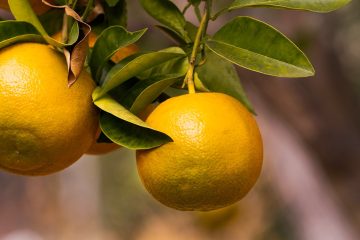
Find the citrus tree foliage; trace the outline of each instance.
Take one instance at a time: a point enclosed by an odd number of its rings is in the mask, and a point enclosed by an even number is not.
[[[268,75],[285,78],[299,78],[313,76],[315,71],[306,55],[288,38],[273,26],[254,18],[245,16],[237,16],[225,24],[212,36],[207,34],[208,21],[215,21],[221,15],[243,8],[256,7],[301,10],[317,12],[331,12],[351,2],[347,0],[236,0],[220,9],[214,9],[212,0],[189,0],[185,8],[181,9],[171,0],[139,0],[144,10],[159,23],[157,27],[173,38],[177,44],[172,47],[155,51],[137,53],[117,63],[111,61],[111,57],[120,49],[136,43],[146,33],[147,29],[131,31],[126,29],[127,17],[132,15],[127,12],[126,0],[79,1],[71,0],[58,0],[51,4],[44,1],[52,9],[39,17],[33,10],[27,0],[9,0],[8,2],[12,13],[16,20],[0,21],[0,47],[6,47],[12,44],[25,41],[47,43],[65,54],[69,67],[69,88],[84,67],[90,72],[98,86],[92,95],[94,103],[101,111],[100,124],[102,131],[98,142],[113,142],[132,149],[146,149],[156,147],[173,140],[166,135],[151,128],[139,118],[138,114],[153,102],[186,93],[182,88],[188,86],[190,91],[208,91],[221,92],[235,97],[254,113],[254,110],[242,86],[235,68],[237,66]],[[94,48],[88,49],[88,38],[91,30],[98,35]],[[184,16],[185,11],[194,11],[199,21],[190,23]],[[54,40],[51,35],[60,31],[64,32],[62,41]]]

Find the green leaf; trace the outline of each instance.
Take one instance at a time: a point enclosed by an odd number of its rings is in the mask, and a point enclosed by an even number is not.
[[[195,40],[198,29],[199,28],[190,22],[186,22],[185,30],[186,30],[191,40],[194,42]]]
[[[294,78],[297,77],[306,77],[314,75],[314,69],[306,56],[297,46],[281,33],[269,25],[258,20],[248,17],[238,17],[233,20],[224,26],[207,42],[207,46],[214,52],[220,56],[240,66],[250,70],[274,76]]]
[[[98,143],[113,143],[113,141],[112,141],[107,137],[106,136],[103,132],[101,132],[97,140],[95,141]]]
[[[125,103],[129,108],[132,113],[138,114],[150,104],[165,90],[170,86],[180,80],[178,79],[184,75],[178,74],[169,74],[169,75],[154,77],[156,78],[151,78],[138,82],[135,86],[131,88],[127,95]]]
[[[333,11],[344,6],[352,0],[316,0],[318,1],[312,0],[235,0],[231,5],[229,9],[230,10],[247,7],[256,7],[258,6],[282,8],[300,10],[305,10],[317,12],[328,12]]]
[[[74,42],[73,42],[66,44],[57,41],[50,37],[46,31],[42,24],[30,5],[28,0],[8,0],[8,3],[11,11],[16,20],[21,21],[27,22],[33,25],[46,41],[48,43],[54,46],[61,47],[70,46],[74,44]]]
[[[254,110],[243,88],[237,73],[233,65],[229,62],[223,59],[214,53],[207,50],[206,53],[206,61],[204,65],[198,67],[196,70],[201,81],[208,90],[215,92],[220,92],[231,96],[237,99],[241,102],[254,114]]]
[[[160,51],[144,54],[137,57],[125,65],[121,63],[114,66],[107,74],[101,87],[101,91],[99,92],[99,96],[103,95],[110,91],[129,79],[136,76],[144,71],[145,71],[163,63],[172,59],[184,56],[185,53],[179,48],[171,48]]]
[[[94,104],[104,111],[101,115],[100,120],[100,126],[103,133],[114,142],[130,149],[147,149],[157,147],[173,140],[165,134],[151,128],[144,122],[121,105],[117,102],[107,95],[100,97],[99,94],[100,90],[96,89],[93,94]]]
[[[185,56],[180,56],[182,57],[175,58],[158,65],[137,75],[137,77],[144,80],[145,79],[152,78],[160,76],[162,76],[170,74],[177,74],[181,76],[185,75],[189,67],[189,61],[187,57]]]
[[[103,133],[113,142],[117,144],[133,150],[149,149],[157,147],[172,141],[172,139],[166,135],[162,133],[149,128],[141,127],[116,117],[108,113],[102,112],[100,119],[100,127]]]
[[[29,23],[20,21],[10,20],[8,21],[0,21],[0,48],[2,48],[14,43],[19,42],[31,41],[34,42],[45,42],[45,41],[38,31]]]
[[[75,43],[78,39],[80,32],[79,26],[78,22],[74,22],[71,27],[70,31],[68,35],[68,42],[71,43]]]
[[[184,16],[175,4],[168,0],[140,0],[143,7],[148,13],[150,15],[164,25],[178,33],[188,42],[190,40],[185,30],[184,30],[186,23]]]
[[[99,36],[94,46],[89,63],[92,73],[94,79],[99,81],[104,66],[109,60],[119,49],[131,44],[135,42],[140,39],[142,35],[146,32],[147,29],[140,30],[135,32],[129,32],[121,26],[111,26],[103,31]]]
[[[193,5],[198,6],[201,2],[201,0],[188,0],[188,2],[189,2]]]
[[[188,94],[189,93],[187,89],[182,89],[170,87],[171,88],[166,89],[164,92],[167,96],[172,97],[174,97]]]
[[[62,30],[63,19],[64,11],[61,9],[50,9],[50,10],[43,14],[39,16],[39,19],[42,25],[48,34],[51,36],[57,33]]]
[[[127,26],[127,5],[126,0],[108,0],[107,3],[109,4],[105,4],[103,5],[104,11],[104,20],[106,27],[110,26],[119,25],[125,27]]]
[[[106,0],[106,3],[111,7],[115,6],[120,0]]]
[[[16,20],[18,20],[28,22],[32,24],[38,31],[38,32],[44,36],[48,36],[37,16],[30,5],[28,0],[8,0],[8,3],[11,11]]]
[[[194,76],[194,80],[195,88],[197,91],[204,92],[210,92],[210,91],[203,83],[200,79],[197,72],[195,72]]]
[[[181,45],[186,45],[187,43],[185,39],[176,32],[169,28],[165,26],[161,25],[155,25],[155,27],[157,27],[159,29],[169,37],[177,43]]]

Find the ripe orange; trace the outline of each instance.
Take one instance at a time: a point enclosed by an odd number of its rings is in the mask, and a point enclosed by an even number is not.
[[[243,105],[235,99],[227,95],[219,93],[195,93],[172,98],[160,104],[149,116],[146,121],[151,127],[169,135],[174,141],[153,149],[137,151],[137,165],[139,174],[146,189],[160,202],[170,207],[181,210],[199,210],[204,211],[218,209],[234,203],[246,195],[254,185],[259,176],[261,170],[263,153],[261,136],[255,119]]]
[[[0,168],[15,173],[26,175],[44,175],[59,171],[69,166],[81,157],[94,141],[98,127],[98,112],[92,101],[91,95],[95,85],[89,74],[83,70],[78,80],[69,89],[67,79],[68,72],[65,58],[50,46],[36,43],[21,43],[0,49]]]

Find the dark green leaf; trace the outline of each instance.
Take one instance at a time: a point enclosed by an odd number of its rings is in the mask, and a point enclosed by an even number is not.
[[[111,26],[103,31],[99,36],[94,46],[89,64],[91,68],[92,74],[94,79],[99,80],[101,76],[102,70],[104,66],[112,56],[114,54],[120,49],[135,42],[140,39],[142,35],[146,32],[146,29],[134,32],[129,32],[121,26]]]
[[[186,23],[184,16],[174,3],[168,0],[140,0],[143,7],[150,15],[164,25],[178,33],[187,41],[188,43],[189,39],[185,30],[184,30]]]
[[[305,10],[317,12],[330,12],[342,7],[350,2],[352,0],[316,0],[318,1],[312,0],[235,0],[232,4],[229,9],[231,10],[246,7],[255,7],[260,6],[271,7],[291,9],[300,10]]]
[[[19,42],[29,41],[36,42],[45,42],[45,41],[38,31],[29,23],[20,21],[8,20],[10,21],[1,21],[0,24],[0,48],[2,48],[14,43]]]
[[[306,77],[314,75],[314,70],[308,59],[300,49],[292,42],[277,30],[267,24],[255,19],[248,17],[237,17],[223,27],[207,42],[207,46],[218,55],[238,65],[253,71],[260,72],[269,75],[281,77]]]
[[[46,31],[50,36],[55,34],[61,31],[63,22],[63,14],[64,16],[63,10],[59,9],[50,9],[50,10],[43,14],[39,16],[39,19],[42,25]]]
[[[138,126],[116,117],[108,113],[101,113],[100,122],[100,126],[103,133],[113,142],[117,144],[133,150],[149,149],[157,147],[172,141],[172,139],[166,135],[158,131],[148,128]]]
[[[110,26],[119,25],[125,27],[127,26],[127,5],[126,0],[111,0],[113,1],[107,0],[108,5],[106,4],[103,5],[104,11],[104,19],[106,26]]]
[[[124,66],[123,64],[118,64],[113,67],[108,73],[101,87],[101,91],[99,92],[99,96],[105,94],[129,79],[136,76],[144,71],[145,71],[163,63],[175,58],[180,58],[178,57],[184,56],[184,52],[179,48],[170,48],[161,51],[144,54],[137,57],[128,63]]]
[[[135,78],[132,78],[127,81],[126,81],[117,87],[111,90],[108,94],[122,105],[125,106],[125,101],[129,94],[130,89],[140,81],[138,78],[134,77]]]
[[[189,67],[189,62],[187,57],[186,56],[182,56],[179,58],[175,58],[158,65],[152,68],[137,75],[140,79],[145,79],[152,78],[160,76],[162,76],[170,74],[176,74],[181,76],[185,75]]]
[[[58,5],[66,5],[67,4],[69,0],[55,0],[55,3]]]
[[[193,5],[198,6],[201,2],[201,0],[189,0],[189,2]]]
[[[194,42],[195,40],[198,29],[198,27],[197,27],[193,24],[190,22],[186,22],[185,30],[186,30],[191,40]]]
[[[170,86],[179,80],[183,75],[179,74],[169,74],[169,75],[154,77],[156,78],[151,78],[138,82],[134,87],[130,89],[126,98],[125,106],[129,108],[132,113],[138,114],[150,104],[165,90]]]
[[[181,45],[186,45],[187,43],[185,39],[176,32],[169,28],[165,26],[161,25],[156,25],[154,26],[158,28],[173,40],[177,43]]]
[[[114,143],[107,137],[106,136],[103,132],[101,132],[99,137],[98,138],[96,142],[99,143]]]
[[[167,96],[172,97],[174,97],[184,95],[189,93],[187,89],[180,89],[171,87],[167,89],[164,92]]]
[[[106,3],[111,7],[115,6],[120,0],[106,0]]]
[[[100,118],[100,126],[103,133],[114,142],[131,149],[147,149],[157,147],[173,140],[165,134],[151,128],[144,122],[110,97],[106,95],[102,97],[98,95],[100,89],[96,89],[93,94],[94,104],[104,111]]]
[[[253,108],[241,84],[240,80],[236,71],[233,65],[229,62],[216,55],[216,54],[210,51],[207,51],[206,60],[205,64],[197,68],[196,70],[201,81],[205,87],[214,92],[219,92],[227,94],[237,99],[245,105],[250,111],[254,113]]]

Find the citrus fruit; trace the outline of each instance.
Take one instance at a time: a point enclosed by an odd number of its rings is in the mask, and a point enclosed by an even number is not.
[[[261,136],[256,121],[249,111],[237,100],[227,95],[219,93],[198,93],[184,95],[172,98],[160,104],[149,116],[146,121],[150,127],[168,134],[174,141],[153,149],[137,151],[137,166],[140,177],[146,189],[160,202],[170,207],[181,210],[197,210],[206,211],[221,208],[236,202],[246,195],[253,186],[258,178],[261,170],[263,153]]]
[[[30,3],[35,13],[40,15],[46,12],[50,9],[50,7],[46,5],[40,0],[29,0]],[[0,7],[1,9],[10,10],[7,0],[0,0]],[[54,3],[54,0],[47,0],[47,2],[52,3],[50,4]]]
[[[90,146],[95,139],[98,127],[98,111],[92,102],[91,95],[95,85],[89,74],[83,70],[78,80],[69,88],[67,79],[68,73],[65,58],[50,46],[36,43],[21,43],[0,49],[0,168],[15,173],[26,175],[46,175],[64,169],[79,159]]]

